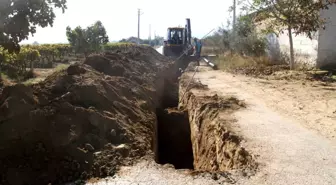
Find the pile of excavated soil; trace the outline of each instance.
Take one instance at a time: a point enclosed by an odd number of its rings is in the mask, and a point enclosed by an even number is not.
[[[328,82],[336,82],[336,79],[335,72],[329,71],[319,71],[297,70],[290,70],[288,65],[261,65],[257,66],[248,66],[236,68],[228,71],[234,73],[261,78],[273,80],[296,80],[294,81],[301,80],[317,81]]]
[[[275,72],[287,70],[286,71],[290,70],[288,65],[269,65],[271,66],[264,65],[260,65],[258,66],[248,66],[235,68],[230,71],[232,72],[245,75],[253,76],[257,77],[261,76],[270,75],[274,74]]]
[[[0,172],[0,184],[20,185],[25,184],[59,184],[73,181],[80,178],[85,179],[93,177],[103,177],[114,174],[119,165],[129,164],[136,159],[150,153],[153,148],[154,129],[156,120],[155,108],[160,107],[162,97],[167,89],[163,88],[166,83],[170,83],[173,71],[173,64],[150,47],[140,46],[129,46],[129,47],[103,54],[89,56],[83,63],[75,64],[64,70],[53,74],[40,83],[32,86],[17,85],[4,88],[0,98]]]

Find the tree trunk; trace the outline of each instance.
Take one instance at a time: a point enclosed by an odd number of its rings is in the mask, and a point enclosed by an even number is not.
[[[3,60],[1,56],[0,57],[0,75],[2,71],[2,68]]]
[[[293,70],[294,68],[294,60],[295,62],[294,57],[294,50],[293,45],[292,30],[290,24],[288,27],[289,40],[290,46],[290,70]]]
[[[0,53],[0,74],[2,71],[2,66],[5,60],[5,52],[3,51],[1,55]]]
[[[34,61],[32,55],[30,55],[29,59],[30,57],[30,71],[32,71],[33,73],[34,69]]]
[[[33,62],[34,61],[30,60],[30,71],[34,71],[34,67]]]

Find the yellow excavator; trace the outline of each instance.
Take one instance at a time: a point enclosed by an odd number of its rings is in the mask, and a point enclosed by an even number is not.
[[[193,48],[191,44],[192,37],[191,36],[191,27],[190,20],[191,19],[187,18],[185,27],[169,27],[167,30],[167,36],[165,41],[164,39],[163,51],[163,55],[170,57],[179,57],[182,55],[186,55],[188,56],[193,54]]]

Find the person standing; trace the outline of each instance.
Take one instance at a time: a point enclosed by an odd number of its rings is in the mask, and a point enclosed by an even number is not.
[[[200,64],[200,60],[202,45],[201,40],[200,40],[195,37],[194,39],[195,49],[195,54],[197,62],[198,67]]]

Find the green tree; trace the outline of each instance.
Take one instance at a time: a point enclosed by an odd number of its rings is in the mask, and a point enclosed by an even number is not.
[[[266,20],[265,22],[266,28],[264,29],[266,32],[283,33],[285,29],[288,31],[290,47],[290,68],[293,69],[294,67],[294,54],[293,41],[292,34],[298,35],[299,34],[306,34],[310,38],[312,38],[312,33],[317,31],[324,26],[325,20],[320,19],[319,11],[322,9],[328,9],[329,6],[336,3],[335,1],[331,0],[252,0],[252,4],[247,0],[243,0],[244,3],[243,8],[249,12],[253,11],[256,16],[258,20]]]
[[[87,40],[86,31],[79,26],[77,27],[73,30],[68,26],[66,29],[66,35],[69,42],[75,51],[75,53],[84,53],[86,56],[89,50],[89,44]]]
[[[101,46],[109,42],[109,39],[107,35],[106,30],[101,21],[97,21],[96,23],[91,26],[88,27],[86,31],[87,40],[90,46],[90,50],[96,52],[101,50],[102,48]]]
[[[7,50],[11,52],[20,50],[19,42],[23,40],[28,38],[29,34],[33,34],[36,33],[36,27],[38,26],[43,27],[52,26],[55,18],[54,8],[60,8],[64,11],[66,8],[66,0],[0,0],[0,46]]]
[[[256,56],[260,56],[265,54],[266,43],[265,40],[258,35],[255,28],[252,23],[250,16],[240,16],[237,20],[235,27],[235,29],[224,28],[224,26],[218,28],[218,29],[213,35],[209,36],[204,39],[204,45],[213,46],[218,49],[223,53],[230,51],[231,54],[236,53],[243,55]]]
[[[103,45],[109,42],[108,36],[107,36],[105,28],[101,22],[97,21],[96,23],[84,29],[79,26],[77,27],[73,30],[68,26],[66,29],[66,35],[68,40],[70,44],[75,50],[75,52],[80,53],[84,53],[85,57],[87,57],[90,52],[97,52],[101,50]]]

